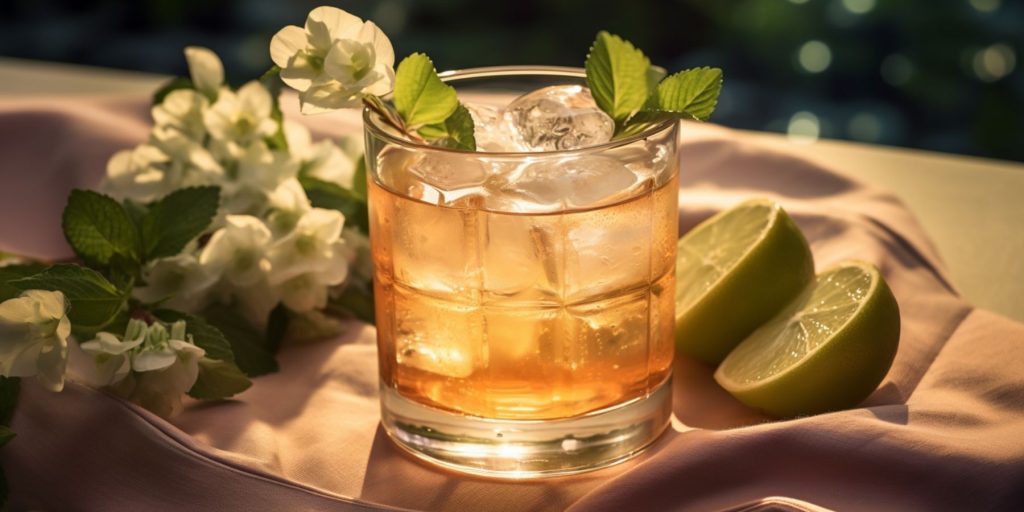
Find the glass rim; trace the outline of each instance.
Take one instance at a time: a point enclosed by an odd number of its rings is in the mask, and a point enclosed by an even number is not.
[[[364,107],[363,114],[364,128],[373,135],[389,143],[412,149],[464,155],[484,155],[489,158],[538,158],[556,156],[574,156],[607,150],[629,145],[653,136],[670,129],[678,124],[678,119],[671,118],[660,121],[635,134],[603,143],[576,149],[536,151],[503,151],[499,152],[481,151],[469,151],[420,143],[399,137],[382,128],[376,120],[379,116]],[[560,76],[581,79],[586,78],[585,69],[577,67],[530,65],[509,65],[478,67],[443,71],[438,75],[446,84],[466,80],[485,78],[543,76],[556,77]]]

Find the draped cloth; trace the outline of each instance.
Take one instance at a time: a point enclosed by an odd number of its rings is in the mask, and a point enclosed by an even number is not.
[[[890,194],[843,177],[825,168],[758,145],[749,135],[718,127],[685,123],[681,137],[680,227],[685,231],[709,216],[753,195],[769,197],[783,204],[809,239],[819,271],[849,257],[876,263],[889,283],[901,308],[902,334],[894,365],[879,388],[856,409],[776,422],[738,403],[712,381],[712,369],[680,356],[675,364],[673,427],[640,457],[618,466],[581,475],[516,483],[458,475],[414,460],[392,445],[379,426],[375,329],[355,322],[338,338],[282,347],[279,372],[254,379],[253,387],[231,400],[215,403],[188,402],[184,412],[168,421],[104,392],[69,383],[63,393],[50,393],[26,378],[12,427],[18,436],[0,451],[13,510],[366,510],[389,509],[462,510],[953,510],[1020,509],[1024,502],[1024,325],[968,305],[951,285],[934,247],[906,207]],[[0,250],[52,259],[71,255],[60,233],[60,214],[70,188],[96,186],[112,153],[143,141],[149,129],[148,99],[140,97],[0,98]],[[322,136],[357,132],[359,119],[342,115],[303,118],[289,112]]]

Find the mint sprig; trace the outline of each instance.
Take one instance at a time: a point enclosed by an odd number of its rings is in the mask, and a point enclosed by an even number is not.
[[[424,53],[414,53],[402,60],[396,71],[393,94],[394,108],[401,120],[401,129],[413,138],[439,146],[470,151],[475,151],[474,125],[467,109],[459,102],[455,89],[443,82],[438,75],[432,62]],[[389,121],[386,105],[373,105],[372,99],[368,105]]]
[[[80,339],[89,340],[98,332],[114,324],[127,316],[127,299],[124,293],[102,275],[94,270],[76,265],[65,264],[52,266],[32,275],[13,280],[7,284],[12,287],[23,291],[36,289],[62,292],[69,304],[68,317],[72,326],[72,333]]]
[[[676,114],[700,121],[706,121],[715,109],[722,85],[722,72],[719,68],[702,67],[681,71],[666,78],[658,84],[655,92],[648,100],[641,110],[645,112],[656,112]]]
[[[208,186],[184,188],[176,190],[151,205],[142,220],[141,229],[146,258],[156,258],[172,256],[181,252],[188,243],[207,229],[216,215],[219,204],[220,187]]]
[[[601,30],[597,36],[585,61],[585,66],[587,82],[596,103],[604,111],[615,121],[617,130],[644,105],[652,89],[648,75],[651,65],[647,57],[630,43],[615,35]]]
[[[722,84],[722,70],[717,68],[703,67],[684,70],[666,77],[663,69],[651,65],[649,59],[632,44],[618,36],[602,31],[597,36],[586,59],[586,80],[597,105],[615,121],[615,132],[613,138],[620,138],[640,132],[652,124],[668,117],[706,121],[715,109]]]
[[[110,264],[112,258],[116,253],[134,262],[139,262],[140,244],[138,231],[128,213],[120,203],[109,197],[93,191],[76,189],[71,192],[62,216],[62,225],[65,236],[70,246],[79,257],[92,264],[103,266]]]

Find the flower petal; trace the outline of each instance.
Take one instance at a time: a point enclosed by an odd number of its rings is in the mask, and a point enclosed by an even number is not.
[[[361,99],[356,94],[343,90],[338,82],[332,82],[321,86],[315,86],[304,92],[300,93],[301,113],[306,114],[314,114],[330,112],[338,109],[358,107],[361,103]]]
[[[375,24],[371,21],[367,21],[363,26],[358,36],[358,40],[371,43],[375,51],[376,55],[377,61],[385,63],[388,67],[393,67],[395,58],[393,47],[389,39],[383,31]]]
[[[194,87],[209,98],[216,98],[220,87],[224,82],[224,71],[222,62],[214,52],[206,48],[193,46],[185,48],[185,54]]]
[[[169,367],[177,360],[176,354],[170,350],[165,349],[163,350],[146,350],[132,355],[132,360],[131,365],[133,370],[137,372],[144,372],[160,370]]]
[[[357,35],[363,24],[361,19],[343,10],[334,7],[322,6],[316,8],[309,13],[305,26],[310,42],[314,48],[326,50],[333,41],[341,39],[352,39]]]
[[[289,66],[293,58],[301,51],[305,49],[308,43],[307,35],[304,29],[294,25],[289,25],[278,31],[272,38],[270,45],[270,54],[273,62],[283,70]]]

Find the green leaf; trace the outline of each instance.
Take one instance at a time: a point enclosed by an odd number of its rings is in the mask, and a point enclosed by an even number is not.
[[[114,255],[120,255],[132,262],[139,262],[139,237],[136,227],[125,208],[113,198],[93,191],[74,189],[70,194],[62,218],[62,226],[65,237],[76,254],[87,262],[103,266],[109,265]]]
[[[597,36],[585,61],[586,80],[597,105],[615,121],[617,129],[643,106],[652,87],[649,82],[657,75],[652,73],[649,59],[629,42],[602,30]]]
[[[365,202],[368,202],[367,183],[367,167],[365,155],[358,159],[355,171],[353,177],[353,184],[352,191],[357,197]]]
[[[251,378],[276,371],[278,366],[273,353],[268,346],[264,333],[252,325],[234,308],[220,304],[215,304],[206,308],[201,315],[207,323],[221,331],[230,344],[236,365]]]
[[[367,202],[353,191],[344,188],[339,185],[307,176],[299,177],[300,182],[305,190],[313,206],[320,208],[334,209],[343,213],[345,217],[345,224],[349,226],[355,226],[364,234],[369,234],[369,218]]]
[[[455,111],[459,103],[454,89],[440,80],[430,58],[421,53],[414,53],[403,60],[399,65],[396,72],[393,94],[395,106],[408,128],[415,129],[425,125],[442,123]]]
[[[178,189],[151,205],[143,220],[142,229],[146,259],[172,256],[177,254],[192,240],[208,228],[217,212],[219,204],[219,187],[208,186]]]
[[[459,103],[456,109],[443,123],[424,125],[417,132],[433,145],[469,151],[476,151],[476,145],[474,131],[474,124],[468,109]]]
[[[234,356],[230,342],[220,330],[206,322],[203,318],[178,311],[167,309],[160,309],[152,312],[154,316],[164,322],[171,323],[183,319],[186,323],[186,332],[192,335],[194,344],[206,351],[206,357],[229,362],[234,362]]]
[[[233,396],[251,387],[252,382],[239,368],[235,363],[222,360],[202,358],[199,363],[199,370],[197,380],[188,392],[189,396],[203,400],[218,400]]]
[[[10,440],[14,438],[16,434],[7,426],[0,426],[0,447],[6,445]]]
[[[48,268],[44,265],[38,264],[25,264],[23,265],[11,265],[0,267],[0,302],[2,302],[19,296],[24,290],[11,285],[12,281],[34,275]]]
[[[184,89],[194,89],[194,85],[190,79],[186,77],[175,77],[160,87],[154,94],[152,102],[154,106],[162,103],[168,94],[175,90]]]
[[[13,417],[14,412],[17,405],[20,389],[20,378],[14,377],[6,377],[0,376],[0,425],[9,426]]]
[[[689,69],[676,73],[666,78],[658,84],[655,93],[644,107],[643,111],[669,113],[690,118],[701,121],[706,121],[715,109],[722,85],[723,77],[721,69],[706,67]]]
[[[331,299],[328,308],[333,312],[353,316],[362,321],[371,325],[375,325],[375,309],[372,288],[365,289],[353,283],[346,287],[338,296]]]
[[[68,317],[72,325],[72,332],[80,339],[91,339],[96,332],[114,323],[126,314],[126,297],[111,283],[98,272],[81,266],[68,264],[52,266],[36,274],[11,281],[10,285],[21,290],[35,289],[61,291],[70,305]]]

